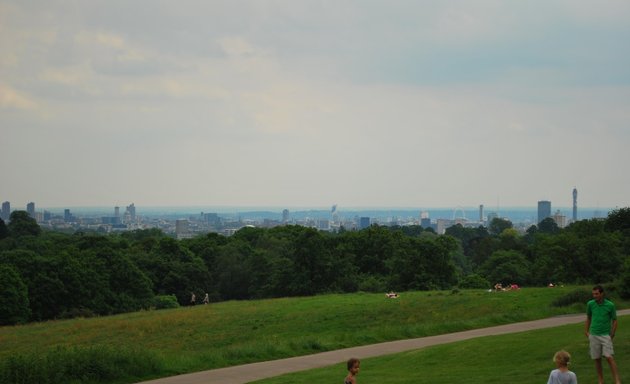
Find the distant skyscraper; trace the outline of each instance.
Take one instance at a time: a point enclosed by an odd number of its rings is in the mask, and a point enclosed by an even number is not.
[[[6,201],[2,203],[1,217],[5,222],[9,220],[11,211],[10,204],[10,202]]]
[[[479,222],[483,222],[483,215],[484,205],[482,204],[480,205],[479,206]]]
[[[573,222],[577,221],[577,197],[578,193],[576,188],[574,187],[572,194],[573,198],[573,213],[572,218]]]
[[[29,202],[26,207],[27,208],[27,212],[28,214],[31,218],[35,218],[35,203],[33,202]]]
[[[119,218],[120,216],[120,208],[119,206],[115,206],[114,209],[114,217],[115,217]]]
[[[549,201],[538,201],[538,223],[549,217],[551,217],[551,202]]]
[[[72,215],[70,211],[70,209],[64,209],[64,221],[67,222],[71,222],[72,220]]]
[[[287,223],[289,220],[289,211],[288,209],[284,209],[282,213],[282,221],[283,223]]]
[[[136,218],[136,211],[134,203],[131,203],[130,205],[126,207],[126,213],[128,213],[129,217],[129,219],[133,222],[135,222]]]
[[[370,225],[370,217],[360,217],[359,224],[359,229],[364,229],[369,227]]]

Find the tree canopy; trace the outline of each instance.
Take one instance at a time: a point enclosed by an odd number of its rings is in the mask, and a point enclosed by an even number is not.
[[[229,238],[213,233],[189,239],[177,240],[156,229],[142,230],[105,235],[89,233],[68,234],[41,230],[35,221],[23,211],[14,211],[5,232],[0,220],[0,285],[2,289],[0,321],[6,324],[79,316],[104,315],[162,306],[165,297],[176,298],[180,305],[188,305],[192,293],[202,298],[207,292],[212,301],[318,294],[336,292],[449,289],[455,287],[479,287],[492,284],[546,285],[550,283],[586,283],[619,282],[619,293],[630,295],[630,235],[628,231],[628,209],[613,210],[607,220],[585,220],[574,222],[565,229],[544,221],[521,234],[506,220],[495,218],[488,227],[469,228],[458,224],[447,229],[443,236],[417,226],[389,227],[376,225],[357,231],[322,232],[308,227],[287,225],[267,229],[245,227]]]

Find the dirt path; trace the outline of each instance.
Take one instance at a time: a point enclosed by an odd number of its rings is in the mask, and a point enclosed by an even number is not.
[[[452,333],[427,337],[395,341],[356,347],[290,358],[256,363],[186,374],[143,382],[139,384],[244,384],[249,382],[292,372],[332,365],[346,361],[350,355],[365,358],[402,352],[426,347],[439,344],[447,343],[479,337],[497,335],[527,331],[583,322],[585,318],[584,314],[561,316],[538,320]],[[630,309],[617,311],[618,316],[630,315]]]

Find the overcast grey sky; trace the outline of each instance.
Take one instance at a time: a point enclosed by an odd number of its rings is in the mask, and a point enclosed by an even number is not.
[[[375,207],[536,206],[537,200],[551,200],[554,206],[570,206],[573,186],[578,188],[581,207],[630,207],[630,180],[626,168],[630,161],[630,4],[627,0],[429,1],[335,1],[146,0],[102,1],[0,0],[0,198],[18,208],[33,200],[40,207],[137,205],[275,206],[286,207],[370,206]]]

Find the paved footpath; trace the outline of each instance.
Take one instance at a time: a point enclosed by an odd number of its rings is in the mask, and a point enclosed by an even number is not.
[[[337,364],[345,361],[350,357],[355,356],[361,359],[418,349],[434,345],[447,343],[485,336],[489,336],[520,332],[578,323],[585,321],[585,314],[560,316],[544,319],[485,328],[427,337],[395,341],[349,348],[303,356],[236,366],[181,375],[143,382],[139,384],[243,384],[253,381],[276,376],[288,373]],[[616,311],[618,315],[630,315],[630,309]]]

